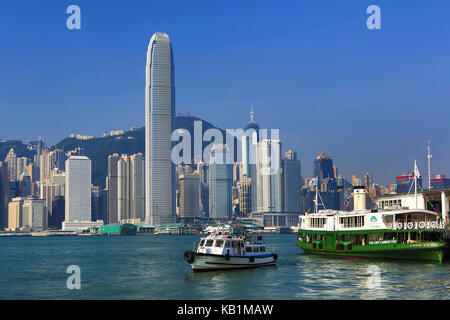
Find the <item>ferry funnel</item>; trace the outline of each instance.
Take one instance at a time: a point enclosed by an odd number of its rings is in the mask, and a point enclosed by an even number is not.
[[[354,204],[354,210],[365,210],[366,208],[366,196],[367,192],[365,188],[363,187],[355,187],[354,192],[353,190]]]

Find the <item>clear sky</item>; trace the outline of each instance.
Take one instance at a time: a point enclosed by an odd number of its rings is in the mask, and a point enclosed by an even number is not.
[[[254,105],[255,119],[262,128],[279,128],[284,150],[293,147],[302,162],[302,175],[311,177],[314,157],[324,150],[332,158],[342,174],[348,178],[354,173],[361,177],[367,169],[373,172],[375,183],[393,183],[395,175],[411,168],[416,158],[422,174],[426,174],[426,140],[432,139],[433,173],[450,173],[449,107],[450,91],[450,2],[441,0],[415,1],[259,0],[108,1],[104,0],[38,1],[1,0],[0,7],[0,138],[28,141],[40,135],[50,146],[72,133],[100,136],[104,131],[144,125],[145,60],[148,43],[154,32],[167,32],[172,42],[175,60],[177,112],[190,113],[225,129],[244,127],[249,118],[250,104]],[[66,9],[71,3],[81,7],[81,30],[68,30]],[[381,30],[368,30],[366,7],[376,3],[381,9]]]

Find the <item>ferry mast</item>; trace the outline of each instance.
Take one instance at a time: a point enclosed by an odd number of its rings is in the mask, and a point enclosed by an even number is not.
[[[428,171],[428,189],[430,189],[432,188],[431,183],[431,161],[432,157],[430,144],[430,140],[428,140],[427,145],[427,153]]]

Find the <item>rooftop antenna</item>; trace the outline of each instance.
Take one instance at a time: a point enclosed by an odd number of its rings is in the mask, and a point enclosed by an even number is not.
[[[430,144],[430,140],[429,139],[427,145],[428,153],[427,151],[428,168],[428,189],[430,189],[432,188],[431,183],[431,161],[432,157]]]
[[[254,122],[254,115],[253,106],[251,103],[251,113],[250,111],[251,118],[250,122]]]

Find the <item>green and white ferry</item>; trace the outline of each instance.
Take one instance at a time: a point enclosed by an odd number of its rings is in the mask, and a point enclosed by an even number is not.
[[[365,210],[366,189],[362,188],[355,188],[354,193],[355,211],[317,210],[313,213],[303,215],[299,217],[297,246],[303,249],[304,253],[311,254],[330,255],[348,257],[394,259],[427,260],[441,262],[449,256],[449,242],[443,237],[447,226],[437,213],[428,210],[403,208],[395,210]]]

